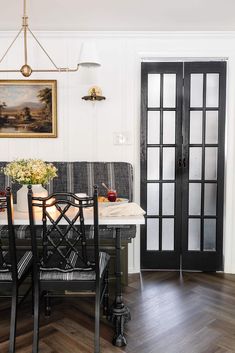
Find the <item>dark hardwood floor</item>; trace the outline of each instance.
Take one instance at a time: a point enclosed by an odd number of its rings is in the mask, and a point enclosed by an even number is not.
[[[112,346],[111,341],[113,332],[110,324],[103,320],[101,332],[101,353],[119,353],[123,352],[130,353],[235,353],[235,275],[195,273],[185,273],[181,274],[174,272],[145,272],[140,275],[129,275],[129,284],[124,291],[125,300],[131,309],[132,319],[128,324],[126,330],[128,345],[122,349]],[[93,299],[86,300],[81,298],[67,299],[57,299],[53,306],[51,319],[45,319],[42,314],[41,324],[40,353],[93,353]],[[32,329],[32,318],[30,312],[30,305],[26,303],[19,310],[17,346],[17,353],[31,353]],[[9,310],[7,302],[1,301],[0,308],[0,353],[7,353],[9,325]]]

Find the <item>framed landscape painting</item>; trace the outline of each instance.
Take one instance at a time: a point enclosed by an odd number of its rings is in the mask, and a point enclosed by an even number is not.
[[[17,138],[22,137],[57,137],[57,80],[0,80],[0,137],[13,137]]]

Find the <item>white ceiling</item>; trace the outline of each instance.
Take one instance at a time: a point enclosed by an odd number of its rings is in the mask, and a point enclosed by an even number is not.
[[[207,30],[212,31],[235,30],[235,0],[125,0],[100,0],[96,1],[72,0],[28,0],[28,13],[30,20],[30,26],[32,30],[122,30],[142,31],[149,30],[153,31],[158,30],[164,31]],[[23,10],[23,0],[0,0],[1,10],[0,30],[15,30],[20,27]]]

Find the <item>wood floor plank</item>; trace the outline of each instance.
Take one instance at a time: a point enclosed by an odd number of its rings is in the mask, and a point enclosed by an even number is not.
[[[124,290],[124,299],[130,308],[132,317],[125,330],[128,343],[126,347],[119,348],[112,345],[113,330],[111,324],[102,317],[101,332],[101,353],[108,353],[235,353],[235,275],[198,273],[156,272],[143,272],[141,276],[135,274],[129,276],[129,284]],[[40,353],[93,353],[94,323],[94,300],[90,298],[66,298],[53,301],[53,307],[52,314],[49,320],[42,317],[40,323]],[[25,303],[19,310],[18,332],[16,353],[30,353],[32,341],[32,321],[30,304]],[[9,325],[9,302],[0,302],[0,353],[7,353],[8,347]]]

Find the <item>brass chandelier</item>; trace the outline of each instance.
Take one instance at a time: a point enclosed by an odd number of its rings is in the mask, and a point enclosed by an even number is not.
[[[88,55],[88,46],[85,51],[83,48],[84,53],[80,55],[80,62],[78,63],[76,68],[58,67],[47,52],[39,41],[29,27],[28,22],[28,17],[26,13],[26,0],[23,0],[23,9],[22,26],[21,28],[3,55],[0,60],[0,64],[1,64],[14,44],[21,34],[23,34],[24,46],[24,62],[23,66],[19,69],[0,69],[0,72],[21,73],[24,77],[28,77],[34,72],[75,72],[79,70],[79,66],[100,66],[94,46],[90,46],[90,52]],[[52,64],[54,68],[52,69],[33,69],[28,63],[28,32],[32,36]]]

